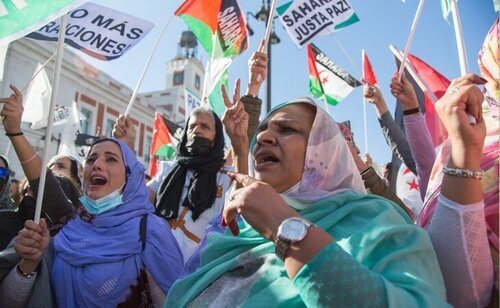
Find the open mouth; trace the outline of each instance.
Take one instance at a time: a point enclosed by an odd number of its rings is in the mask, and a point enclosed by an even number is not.
[[[272,166],[280,162],[279,158],[273,153],[269,152],[265,151],[267,152],[261,152],[256,155],[255,160],[255,167],[257,171],[264,169],[264,168]]]
[[[102,186],[106,184],[107,183],[107,179],[102,176],[96,175],[95,176],[91,176],[91,177],[90,181],[92,186]]]

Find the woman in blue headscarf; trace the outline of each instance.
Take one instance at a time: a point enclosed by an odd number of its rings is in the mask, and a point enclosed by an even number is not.
[[[436,257],[429,237],[424,230],[413,225],[407,214],[397,205],[383,198],[365,193],[364,187],[345,140],[335,122],[309,98],[301,98],[274,108],[261,123],[250,147],[252,158],[250,164],[251,175],[230,174],[242,187],[229,194],[225,204],[222,223],[230,228],[223,234],[215,232],[208,234],[203,248],[199,254],[199,263],[196,271],[175,283],[167,297],[165,307],[204,306],[208,303],[214,307],[254,307],[258,306],[279,307],[351,307],[366,306],[389,307],[446,307],[444,285]]]
[[[50,286],[55,297],[55,304],[60,307],[108,307],[120,305],[135,306],[161,303],[169,289],[180,273],[183,263],[182,254],[165,221],[154,215],[154,208],[149,201],[144,179],[144,168],[135,155],[123,142],[112,139],[103,139],[96,142],[91,148],[85,164],[83,177],[84,187],[84,195],[80,200],[86,211],[66,225],[50,243],[45,221],[41,220],[39,225],[27,220],[24,228],[19,234],[14,247],[22,259],[3,281],[0,290],[4,303],[38,305],[43,298],[47,306],[53,305],[54,301],[47,298],[47,286],[37,286],[38,281],[42,285],[50,276]]]

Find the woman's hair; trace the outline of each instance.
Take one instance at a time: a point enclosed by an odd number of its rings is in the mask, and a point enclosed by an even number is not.
[[[57,174],[58,175],[54,175],[60,184],[61,189],[62,189],[66,196],[72,203],[75,208],[78,208],[80,204],[79,199],[82,195],[82,191],[75,181],[73,179],[66,176]]]
[[[191,112],[189,116],[192,117],[197,116],[201,114],[206,114],[210,116],[214,121],[215,123],[215,119],[214,116],[213,111],[205,107],[200,106],[195,108],[191,111]]]

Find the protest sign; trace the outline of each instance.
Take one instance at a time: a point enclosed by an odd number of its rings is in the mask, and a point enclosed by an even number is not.
[[[318,35],[345,27],[359,21],[358,17],[347,0],[336,1],[310,0],[295,0],[282,5],[277,8],[280,19],[291,38],[294,43],[300,48],[310,41]]]
[[[69,45],[95,58],[102,60],[112,60],[120,57],[147,35],[154,25],[153,23],[138,18],[115,10],[92,3],[87,3],[68,13],[68,25],[65,32],[66,36],[65,42]],[[27,37],[40,40],[57,41],[60,25],[59,21],[57,20],[49,23],[42,27],[38,30],[27,35]]]
[[[201,102],[199,98],[193,93],[186,88],[185,89],[185,113],[186,115],[190,115],[192,110],[201,105]],[[186,116],[186,122],[189,116]]]

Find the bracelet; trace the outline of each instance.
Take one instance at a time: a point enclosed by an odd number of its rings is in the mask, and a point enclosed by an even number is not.
[[[22,130],[21,132],[14,133],[10,133],[6,132],[5,135],[9,137],[11,137],[23,135],[23,134]]]
[[[19,262],[16,266],[16,268],[19,275],[27,279],[34,278],[32,277],[36,276],[37,272],[36,270],[30,273],[26,273],[21,270]]]
[[[21,165],[27,164],[28,163],[34,159],[38,156],[38,153],[34,152],[36,153],[31,157],[30,158],[25,160],[25,161],[20,162]]]
[[[467,178],[472,178],[480,180],[482,179],[484,172],[481,170],[474,170],[457,168],[453,168],[445,166],[443,168],[443,173],[450,176],[460,177]]]
[[[405,110],[403,111],[403,115],[410,115],[415,114],[420,112],[420,111],[419,107],[416,107],[416,108]]]

